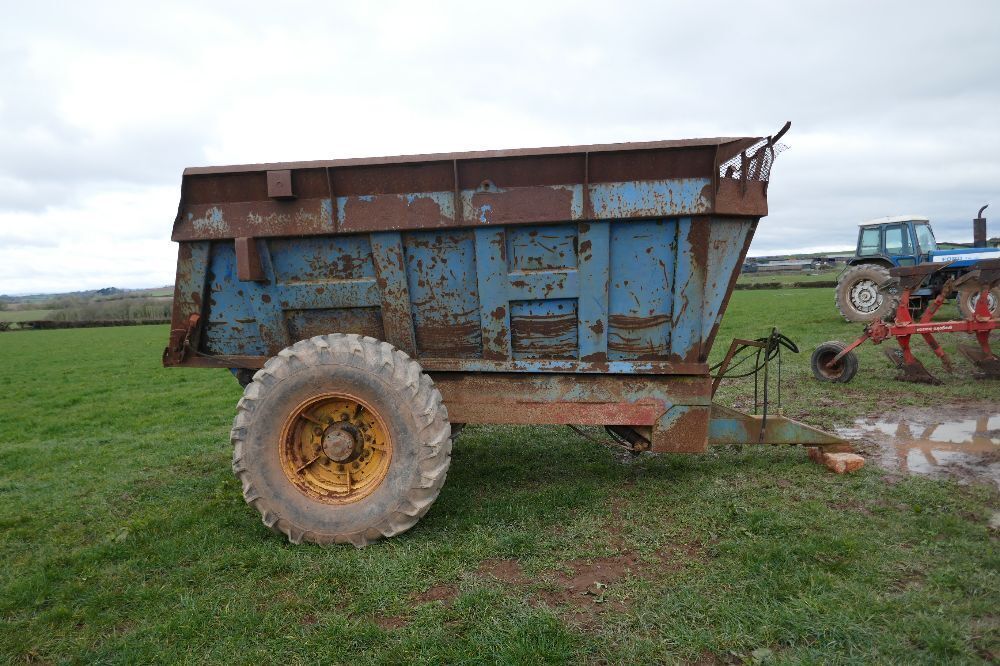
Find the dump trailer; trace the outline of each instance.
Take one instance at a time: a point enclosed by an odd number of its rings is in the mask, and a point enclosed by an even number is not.
[[[843,440],[779,416],[753,416],[713,404],[709,354],[757,223],[767,212],[767,186],[778,134],[773,137],[724,138],[186,169],[172,237],[179,245],[172,325],[163,365],[230,369],[245,386],[232,429],[233,465],[246,501],[258,510],[265,524],[294,542],[367,544],[406,531],[424,515],[442,487],[449,466],[453,434],[464,424],[584,424],[608,426],[638,451],[697,453],[714,444],[793,443],[844,450]]]

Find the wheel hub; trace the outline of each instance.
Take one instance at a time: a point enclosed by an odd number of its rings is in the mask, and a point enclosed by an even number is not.
[[[358,429],[348,422],[338,422],[327,427],[324,433],[322,441],[322,448],[325,455],[335,462],[342,463],[350,462],[360,456],[363,450],[363,437]]]
[[[302,403],[288,415],[283,425],[279,445],[279,455],[284,474],[296,488],[311,498],[330,504],[343,504],[357,501],[373,492],[382,482],[387,474],[393,447],[389,432],[379,414],[360,398],[345,394],[331,393],[317,396]]]
[[[882,298],[874,281],[868,279],[864,279],[857,282],[851,290],[851,300],[857,310],[864,313],[869,313],[878,308],[881,303]]]

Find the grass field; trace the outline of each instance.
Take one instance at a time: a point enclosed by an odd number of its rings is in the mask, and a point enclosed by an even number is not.
[[[767,272],[741,273],[737,281],[742,284],[767,283],[778,283],[784,285],[790,285],[794,283],[827,282],[836,281],[841,271],[837,269],[813,272],[803,272],[771,273]],[[829,291],[831,303],[834,297]]]
[[[988,662],[1000,655],[997,535],[987,525],[998,499],[989,487],[891,475],[871,466],[852,476],[836,476],[809,462],[800,448],[726,448],[701,456],[642,457],[628,461],[562,427],[468,427],[457,440],[448,481],[431,511],[410,533],[365,549],[293,547],[270,533],[244,503],[231,472],[228,433],[240,388],[226,371],[160,369],[167,326],[4,333],[0,339],[0,619],[0,658],[7,662],[130,663],[195,662],[254,663],[737,663]],[[729,338],[763,336],[774,322],[803,345],[803,354],[785,357],[785,412],[826,427],[904,404],[937,404],[1000,399],[999,386],[952,377],[940,388],[896,384],[878,349],[863,349],[860,376],[848,387],[817,384],[808,374],[808,351],[821,340],[853,337],[861,327],[840,322],[826,290],[737,291],[714,354],[721,355]],[[742,402],[746,385],[726,389],[722,400]]]
[[[0,311],[0,321],[9,322],[16,322],[46,319],[51,315],[52,310],[46,309],[34,309],[30,310],[8,310]]]

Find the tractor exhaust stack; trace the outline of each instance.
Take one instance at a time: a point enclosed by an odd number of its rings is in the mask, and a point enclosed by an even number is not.
[[[983,217],[983,212],[988,206],[988,204],[982,207],[973,221],[973,247],[978,248],[983,248],[987,247],[987,239],[986,218]]]

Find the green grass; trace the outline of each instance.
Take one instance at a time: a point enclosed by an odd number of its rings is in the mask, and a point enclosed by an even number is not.
[[[876,467],[845,478],[809,463],[800,449],[730,447],[699,456],[643,457],[627,462],[562,427],[469,427],[457,441],[448,481],[430,513],[406,535],[364,549],[293,547],[267,531],[243,500],[231,472],[228,432],[240,388],[225,371],[160,369],[167,326],[0,333],[0,576],[0,660],[20,662],[114,663],[210,662],[241,663],[650,663],[728,660],[827,663],[979,662],[998,655],[998,548],[986,523],[997,502],[991,489],[912,477],[886,483]],[[820,289],[736,293],[715,351],[719,356],[731,336],[757,337],[773,322],[804,344],[803,354],[786,357],[786,412],[826,426],[899,404],[998,399],[997,385],[951,379],[938,389],[896,384],[876,349],[863,350],[860,377],[848,387],[817,384],[808,378],[808,352],[817,341],[852,337],[861,327],[837,322],[831,297]],[[602,586],[568,592],[569,577],[597,565]],[[490,575],[496,560],[517,560],[521,576]],[[726,389],[726,402],[747,396],[744,386]]]
[[[9,322],[17,322],[38,320],[47,319],[53,311],[49,309],[33,309],[31,310],[8,310],[0,311],[0,321]]]
[[[738,279],[738,283],[743,284],[766,283],[778,283],[784,285],[790,285],[794,283],[824,282],[835,281],[841,271],[836,269],[822,271],[810,272],[791,272],[773,273],[769,272],[741,273]]]

